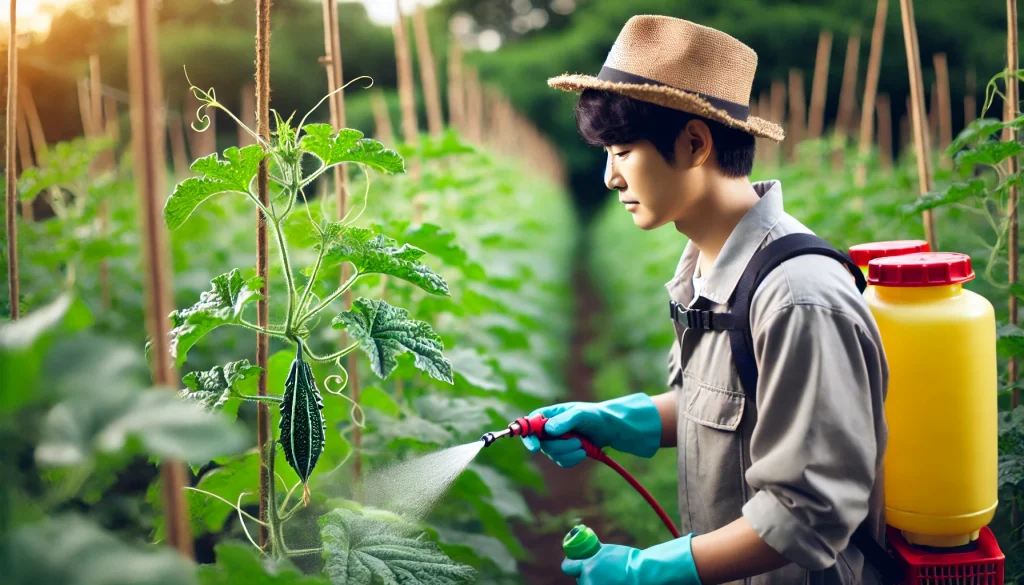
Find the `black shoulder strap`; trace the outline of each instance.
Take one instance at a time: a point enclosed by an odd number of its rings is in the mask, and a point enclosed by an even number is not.
[[[750,307],[754,292],[771,271],[787,260],[803,254],[816,254],[830,257],[844,264],[853,276],[859,291],[863,292],[867,285],[861,271],[848,256],[838,251],[826,241],[812,234],[797,233],[782,237],[770,243],[752,258],[735,289],[730,304],[730,312],[733,316],[728,330],[733,357],[742,384],[751,402],[755,401],[758,376],[749,317]],[[894,585],[903,581],[904,575],[902,565],[887,552],[874,538],[866,521],[857,528],[850,541],[861,550],[867,562],[873,565],[879,573],[885,585]]]
[[[748,264],[737,285],[730,300],[730,312],[734,317],[734,321],[737,326],[728,330],[733,357],[744,389],[750,399],[754,401],[756,394],[758,370],[754,355],[754,349],[749,317],[751,303],[754,293],[768,274],[782,263],[797,256],[809,254],[816,254],[830,257],[844,264],[854,277],[858,288],[862,292],[867,286],[862,272],[847,255],[843,254],[826,241],[815,235],[807,233],[793,233],[775,240],[756,253]]]

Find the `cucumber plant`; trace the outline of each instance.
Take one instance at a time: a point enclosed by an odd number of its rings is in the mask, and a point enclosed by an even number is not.
[[[382,275],[411,283],[431,295],[449,296],[448,284],[423,259],[425,251],[357,225],[369,197],[369,171],[395,175],[406,170],[402,156],[356,130],[306,122],[312,110],[296,125],[274,112],[275,127],[269,140],[263,140],[217,100],[214,89],[204,90],[192,85],[191,90],[200,103],[194,130],[207,129],[209,108],[221,109],[257,141],[255,145],[231,148],[196,160],[190,168],[197,174],[179,183],[165,204],[164,218],[169,229],[178,229],[210,198],[223,195],[244,197],[259,209],[274,237],[285,287],[284,295],[271,295],[271,310],[284,316],[264,329],[245,318],[244,311],[260,297],[261,281],[237,268],[216,277],[194,305],[171,313],[170,352],[180,368],[186,361],[189,350],[212,331],[228,325],[260,332],[295,346],[295,355],[278,395],[258,396],[242,391],[245,379],[258,374],[260,369],[243,360],[187,376],[181,395],[211,409],[226,408],[239,401],[266,401],[279,406],[278,436],[260,457],[272,477],[282,477],[275,469],[278,447],[299,479],[278,503],[277,481],[271,480],[268,518],[264,522],[243,512],[238,502],[230,504],[249,520],[267,527],[272,554],[277,558],[318,553],[321,549],[291,549],[285,542],[283,525],[310,503],[309,480],[329,441],[324,401],[311,364],[333,364],[336,373],[322,380],[326,392],[351,403],[344,392],[349,376],[341,359],[359,348],[366,353],[372,370],[384,380],[398,367],[398,355],[407,352],[414,356],[414,366],[439,382],[453,383],[452,363],[442,354],[443,341],[428,323],[410,318],[409,312],[380,299],[357,297],[349,308],[331,316],[330,327],[345,331],[352,343],[334,352],[319,354],[311,348],[310,337],[324,312],[360,279],[369,275]],[[307,189],[319,177],[342,162],[360,166],[367,179],[361,210],[354,207],[341,221],[331,221],[324,207],[305,206]],[[472,568],[451,562],[433,543],[416,542],[406,553],[424,562],[405,577],[440,583],[461,583],[472,577]],[[322,519],[324,543],[341,541],[353,546],[360,536],[349,533],[342,539],[337,532],[347,526],[364,526],[364,521],[345,520],[347,514],[336,510]],[[333,549],[324,553],[331,573],[370,575],[366,567],[349,567],[347,555]],[[317,294],[326,273],[344,263],[350,264],[348,280],[326,293]],[[269,205],[261,204],[254,187],[258,169],[265,159],[272,188]],[[294,274],[295,253],[304,243],[316,255],[312,265],[301,272],[304,283]],[[283,227],[301,199],[305,216],[300,227]],[[372,570],[398,571],[401,558]],[[361,424],[359,405],[352,403],[351,418],[355,424]],[[303,486],[303,497],[288,507],[297,486]],[[402,542],[393,522],[389,533]],[[217,494],[203,490],[206,496],[220,498]]]

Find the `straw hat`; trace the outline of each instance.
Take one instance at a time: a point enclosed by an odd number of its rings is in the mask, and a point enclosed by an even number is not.
[[[779,125],[749,114],[749,102],[752,83],[757,63],[757,55],[751,48],[723,32],[678,18],[652,15],[637,15],[627,21],[610,51],[600,72],[596,77],[582,74],[564,74],[547,80],[550,87],[575,92],[591,89],[609,90],[640,100],[691,113],[775,142],[784,140],[784,131]]]

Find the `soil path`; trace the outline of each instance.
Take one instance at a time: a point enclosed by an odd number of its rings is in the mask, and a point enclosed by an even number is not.
[[[594,529],[604,541],[615,542],[616,535],[595,510],[587,489],[595,462],[588,460],[572,468],[563,469],[545,456],[538,454],[538,463],[548,490],[543,495],[528,490],[525,495],[527,503],[536,516],[563,514],[571,509],[587,508],[591,511],[583,516],[583,522]],[[570,355],[566,375],[569,391],[565,401],[593,401],[591,389],[593,370],[585,361],[584,350],[587,343],[592,339],[601,307],[601,300],[581,262],[577,262],[574,277],[576,303]],[[546,531],[535,525],[516,524],[515,531],[531,558],[520,563],[520,570],[525,582],[530,585],[567,585],[576,582],[561,571],[561,564],[563,560],[562,539],[571,526],[565,526],[564,530]]]

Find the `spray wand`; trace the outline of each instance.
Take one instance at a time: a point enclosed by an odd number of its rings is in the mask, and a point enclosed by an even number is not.
[[[651,506],[669,530],[674,538],[678,538],[680,534],[677,528],[664,510],[647,490],[628,472],[592,442],[576,433],[569,433],[556,437],[551,436],[544,430],[544,426],[548,419],[543,414],[538,414],[531,417],[521,417],[509,424],[507,428],[500,431],[485,433],[481,438],[487,448],[499,438],[516,436],[521,437],[534,436],[541,440],[575,438],[580,440],[583,450],[589,458],[602,462],[613,469],[629,483]]]

